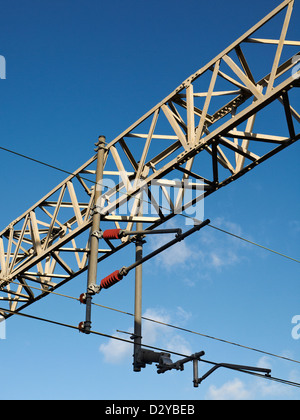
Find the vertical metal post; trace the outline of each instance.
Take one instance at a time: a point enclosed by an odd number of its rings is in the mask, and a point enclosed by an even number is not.
[[[140,350],[141,352],[142,336],[142,263],[135,268],[135,299],[134,322],[134,372],[141,372],[141,364],[139,360]],[[136,241],[136,261],[142,260],[143,255],[143,241],[142,237],[138,234]],[[137,222],[136,227],[137,231],[143,231],[143,225],[141,222]],[[143,214],[142,213],[142,200],[140,196],[139,211],[139,215]]]
[[[100,200],[102,193],[102,186],[104,166],[105,143],[106,139],[105,136],[99,136],[98,141],[96,144],[97,158],[96,178],[94,200],[94,207],[92,219],[92,224],[90,238],[90,247],[88,269],[87,289],[86,298],[86,320],[84,324],[84,331],[86,334],[90,334],[91,324],[91,311],[92,295],[94,295],[96,291],[97,272],[99,240],[100,227],[101,211],[101,205]]]
[[[199,386],[198,375],[198,361],[197,359],[193,359],[193,379],[194,387],[198,387]]]

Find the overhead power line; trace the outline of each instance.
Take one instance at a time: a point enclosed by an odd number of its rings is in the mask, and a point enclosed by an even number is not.
[[[290,257],[284,254],[254,242],[237,235],[222,229],[217,227],[210,224],[208,226],[214,229],[232,236],[246,242],[261,248],[265,250],[269,251],[283,257],[289,259],[298,263],[300,263],[300,260]]]
[[[213,336],[182,327],[167,323],[157,320],[148,317],[142,316],[142,320],[154,323],[185,332],[203,337],[209,339],[221,342],[227,344],[235,346],[248,350],[256,352],[276,358],[294,363],[300,364],[300,361],[283,356],[252,347]],[[92,305],[105,309],[123,314],[129,316],[134,317],[133,313],[110,307],[93,302],[92,301]],[[67,298],[78,301],[81,299],[68,295],[49,290],[48,293],[62,297]],[[34,289],[39,290],[39,287],[30,286]],[[11,282],[13,284],[17,283]]]
[[[257,243],[249,240],[233,233],[210,224],[208,226],[214,229],[236,238],[253,245],[277,255],[288,259],[295,262],[300,263],[300,260],[294,258]],[[0,150],[2,150],[15,155],[45,166],[50,168],[64,173],[70,175],[74,175],[74,173],[53,165],[40,160],[41,159],[36,159],[24,154],[19,153],[10,149],[0,146]],[[189,219],[195,222],[199,223],[199,221],[192,217],[184,214],[178,214],[181,216]],[[133,195],[120,191],[120,194],[130,197]],[[81,178],[87,181],[94,183],[94,181],[84,177]],[[142,201],[148,204],[152,204],[149,200],[142,199]],[[169,210],[162,206],[157,204],[161,210]],[[108,188],[108,186],[102,183],[102,187]]]
[[[73,173],[58,167],[47,163],[42,161],[20,153],[0,146],[1,151],[2,150],[18,156],[34,162],[48,167],[64,173],[66,174],[73,175]]]
[[[274,381],[279,382],[286,385],[296,387],[300,387],[300,383],[290,381],[283,379],[270,376],[267,376],[253,372],[248,371],[241,369],[233,369],[242,373],[247,373],[264,379],[268,379]],[[18,312],[16,313],[17,315],[36,320],[44,322],[80,331],[78,327],[68,324],[48,319],[36,316]],[[100,332],[92,330],[91,329],[89,333],[107,338],[108,338],[127,343],[133,345],[134,343],[132,341]],[[168,353],[181,357],[188,358],[190,356],[169,350],[163,349],[155,346],[151,346],[143,343],[143,347],[153,350],[157,350],[161,352]],[[201,362],[216,366],[220,364],[218,363],[214,362],[203,359],[200,359]],[[4,308],[0,308],[0,311],[13,312],[5,309]],[[231,369],[230,367],[224,366],[226,368]]]
[[[300,363],[299,361],[291,359],[268,352],[244,345],[208,335],[180,327],[170,324],[164,323],[150,318],[142,317],[143,319],[173,328],[179,329],[179,330],[191,333],[207,338],[211,339],[258,352],[274,357],[282,359],[296,363]],[[268,251],[298,263],[300,263],[300,261],[296,259],[274,250],[247,239],[228,231],[212,225],[212,224],[207,225],[216,230],[231,236]],[[74,173],[61,168],[54,165],[49,164],[45,162],[17,152],[0,146],[0,149],[15,155],[29,160],[36,163],[43,165],[47,167],[64,173],[70,175],[74,175]],[[134,316],[133,314],[119,310],[115,308],[110,308],[99,304],[93,303],[93,305],[115,311],[132,316]],[[199,223],[199,221],[187,215],[179,214],[181,216],[190,219],[194,221],[194,223]],[[55,294],[69,298],[78,300],[79,299],[70,296],[64,295],[54,292],[49,292]],[[88,181],[94,183],[94,181],[87,178],[82,178]],[[131,196],[130,194],[123,192],[120,193],[127,196]],[[163,206],[159,206],[161,210],[167,210]],[[143,199],[144,202],[151,204],[148,200]],[[104,183],[102,187],[107,187]]]

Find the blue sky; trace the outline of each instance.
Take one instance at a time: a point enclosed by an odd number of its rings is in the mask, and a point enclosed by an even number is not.
[[[72,172],[92,156],[95,141],[100,133],[112,140],[173,90],[184,80],[214,57],[280,3],[274,0],[252,1],[250,7],[236,0],[207,2],[193,0],[127,1],[65,0],[39,1],[3,0],[1,6],[0,54],[7,59],[7,79],[0,81],[0,146],[15,150]],[[300,312],[299,287],[299,264],[251,245],[207,227],[180,245],[144,265],[143,312],[145,316],[198,332],[294,359],[300,360],[300,341],[292,338],[292,318]],[[16,316],[6,321],[6,340],[0,340],[1,374],[5,387],[1,389],[1,399],[197,399],[300,399],[298,389],[226,370],[218,371],[197,389],[192,387],[192,365],[187,365],[184,372],[169,372],[157,376],[155,366],[149,366],[140,373],[132,372],[131,346],[97,336],[87,336],[68,329]],[[293,257],[299,259],[300,206],[299,197],[299,143],[283,151],[244,177],[209,197],[205,202],[205,215],[214,225]],[[196,335],[145,322],[144,343],[189,354],[204,350],[208,360],[271,367],[273,376],[300,382],[300,365]],[[61,173],[0,151],[1,230],[65,178]],[[75,325],[84,319],[84,307],[75,301],[57,296],[51,296],[27,309],[27,313]],[[93,329],[108,334],[116,334],[116,330],[130,331],[133,325],[133,317],[97,307],[93,307]],[[133,276],[129,276],[123,283],[96,297],[97,303],[133,313]],[[77,297],[85,290],[86,278],[82,276],[60,289],[61,293]],[[297,1],[287,39],[299,40],[300,7]],[[184,219],[178,215],[169,225],[186,229]],[[145,248],[150,251],[158,245],[150,238]],[[109,273],[109,263],[98,269]],[[208,366],[200,364],[200,373],[208,370]],[[131,261],[133,253],[124,256]]]

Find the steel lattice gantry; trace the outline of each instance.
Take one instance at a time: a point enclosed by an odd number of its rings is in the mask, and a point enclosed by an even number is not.
[[[188,78],[169,95],[121,134],[105,145],[103,178],[94,188],[97,159],[95,155],[33,206],[0,232],[0,295],[3,317],[7,318],[43,297],[88,269],[90,231],[93,212],[101,213],[101,226],[132,230],[134,223],[141,222],[151,231],[176,214],[186,211],[204,198],[232,182],[299,139],[299,98],[296,104],[300,74],[296,72],[299,53],[294,51],[300,45],[299,41],[286,40],[294,3],[294,0],[286,0],[267,16],[209,63]],[[98,262],[103,261],[131,243],[127,236],[113,243],[102,239],[98,251]],[[261,28],[277,28],[278,34],[271,33],[269,38],[258,38]],[[139,207],[140,197],[146,202],[151,202],[151,215],[146,205]],[[157,201],[157,189],[164,198],[162,207]],[[187,188],[193,188],[193,196],[186,194]],[[264,60],[258,59],[262,51],[266,51]],[[94,201],[97,190],[100,194],[100,200]],[[276,123],[273,119],[276,112]]]

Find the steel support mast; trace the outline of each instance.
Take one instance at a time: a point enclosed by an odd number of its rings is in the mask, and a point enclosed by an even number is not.
[[[87,289],[85,298],[86,308],[86,319],[84,322],[83,329],[86,334],[90,333],[91,325],[91,308],[92,296],[97,292],[97,277],[98,257],[98,253],[100,234],[100,224],[102,208],[102,204],[101,199],[103,187],[104,154],[105,146],[105,136],[99,136],[98,141],[96,144],[97,158],[96,179],[94,197],[94,206],[92,210],[92,224],[89,243],[90,247],[88,266],[88,270]]]

